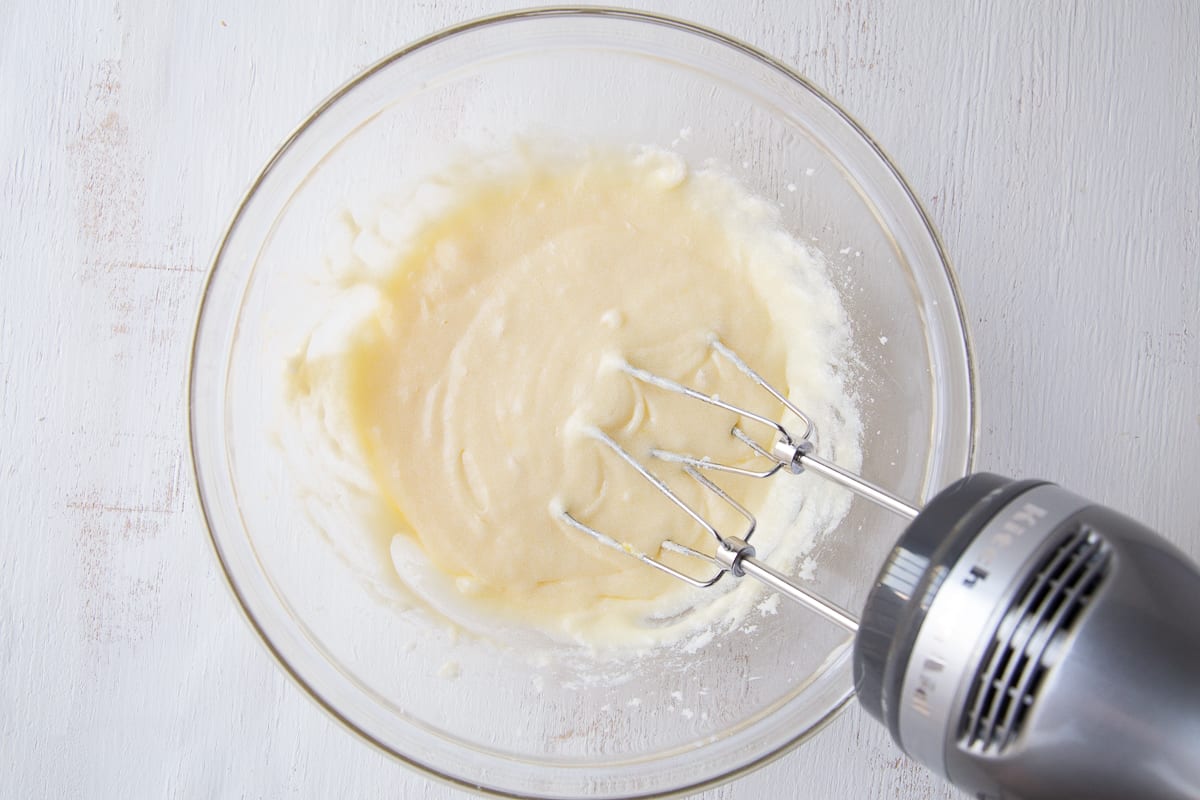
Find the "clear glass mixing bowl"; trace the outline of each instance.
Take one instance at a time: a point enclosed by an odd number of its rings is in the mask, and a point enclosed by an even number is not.
[[[575,8],[512,13],[460,25],[395,52],[336,91],[281,145],[239,206],[215,257],[197,323],[190,377],[190,435],[197,486],[215,550],[242,609],[280,665],[319,704],[357,734],[404,762],[459,785],[523,797],[650,796],[696,789],[761,765],[823,727],[852,697],[848,634],[789,604],[690,655],[675,651],[648,656],[626,681],[581,682],[551,661],[539,667],[488,644],[451,636],[414,613],[400,613],[380,602],[339,558],[295,498],[293,480],[270,436],[277,430],[274,390],[291,324],[306,324],[302,270],[321,251],[321,222],[347,196],[369,196],[421,175],[453,151],[499,143],[527,134],[669,146],[696,163],[711,158],[728,166],[752,191],[778,202],[790,231],[824,254],[853,322],[859,362],[854,369],[865,425],[863,474],[905,496],[920,498],[963,474],[970,465],[976,417],[969,346],[953,275],[935,231],[903,178],[867,133],[828,97],[783,65],[742,43],[694,25],[641,13]],[[819,544],[811,587],[848,608],[858,609],[900,525],[885,512],[857,500],[843,524]]]

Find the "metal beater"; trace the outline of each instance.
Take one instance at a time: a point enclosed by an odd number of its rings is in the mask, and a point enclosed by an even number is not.
[[[886,725],[901,749],[982,800],[1060,798],[1200,798],[1200,570],[1170,543],[1133,520],[1046,482],[976,473],[953,483],[921,508],[813,454],[814,422],[714,335],[710,348],[783,405],[800,422],[798,436],[776,421],[626,363],[624,371],[639,382],[735,413],[742,421],[730,432],[763,462],[761,470],[719,463],[705,457],[655,450],[654,459],[680,465],[687,475],[730,505],[747,523],[735,536],[720,531],[611,437],[598,430],[592,434],[705,530],[716,542],[711,554],[667,540],[662,549],[697,560],[715,571],[699,576],[671,566],[561,511],[565,524],[695,587],[709,587],[727,574],[752,577],[855,634],[853,660],[856,692],[866,711]],[[815,473],[910,521],[882,567],[859,618],[758,560],[750,543],[756,518],[702,472],[767,478],[782,471]],[[765,447],[741,428],[748,423],[770,430],[773,442]]]

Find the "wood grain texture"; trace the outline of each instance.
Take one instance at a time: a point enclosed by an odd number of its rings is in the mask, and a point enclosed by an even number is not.
[[[0,32],[0,203],[0,638],[0,785],[9,797],[463,797],[393,763],[336,726],[281,675],[238,617],[202,532],[186,466],[182,390],[191,326],[209,252],[245,184],[295,122],[351,73],[409,40],[452,22],[518,5],[470,0],[427,2],[180,3],[122,0],[103,4],[15,1]],[[925,201],[957,265],[976,344],[983,409],[979,467],[1058,480],[1145,520],[1199,558],[1200,379],[1200,5],[1189,3],[707,2],[635,3],[714,26],[775,54],[827,89],[883,143]],[[703,798],[950,798],[955,792],[903,758],[880,728],[856,708],[800,750]]]

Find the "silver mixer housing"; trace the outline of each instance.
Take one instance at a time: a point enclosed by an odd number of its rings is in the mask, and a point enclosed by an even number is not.
[[[1200,571],[1169,543],[1133,520],[1048,483],[1011,480],[983,473],[969,476],[935,497],[905,531],[882,569],[865,607],[854,656],[856,684],[864,707],[887,725],[903,750],[982,800],[1058,798],[1200,798]]]

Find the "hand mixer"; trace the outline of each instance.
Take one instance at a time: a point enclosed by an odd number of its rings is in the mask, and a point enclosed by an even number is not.
[[[920,508],[814,454],[815,423],[715,336],[710,348],[785,407],[800,423],[798,436],[773,420],[626,363],[624,370],[635,380],[732,412],[741,420],[731,431],[764,466],[756,469],[673,452],[653,450],[654,459],[679,464],[689,476],[733,507],[747,522],[737,536],[719,530],[613,439],[597,431],[596,437],[714,537],[715,552],[705,553],[667,540],[662,549],[705,563],[712,571],[699,576],[639,552],[561,510],[566,524],[696,587],[710,587],[726,574],[753,577],[855,634],[853,664],[856,692],[864,708],[887,727],[901,749],[978,798],[1200,798],[1200,570],[1167,541],[1133,520],[1046,482],[979,473],[958,480]],[[750,543],[755,517],[708,477],[705,470],[766,479],[780,472],[818,474],[910,521],[880,570],[859,619],[758,560]],[[766,447],[742,430],[752,425],[769,430],[774,440]]]

